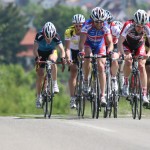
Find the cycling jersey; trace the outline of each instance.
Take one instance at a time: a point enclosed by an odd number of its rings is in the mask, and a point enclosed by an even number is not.
[[[120,28],[113,22],[112,22],[108,25],[110,26],[110,30],[112,35],[114,45],[115,44],[117,44],[119,36],[120,36],[120,32],[121,32]]]
[[[133,20],[130,20],[126,22],[125,23],[121,32],[121,35],[126,39],[123,44],[124,46],[130,48],[132,50],[136,50],[141,47],[142,47],[142,46],[144,43],[144,34],[148,37],[150,37],[150,29],[148,25],[149,24],[144,25],[143,27],[143,31],[141,33],[137,33],[135,29],[135,24]]]
[[[102,28],[98,30],[94,27],[92,19],[88,19],[90,20],[87,20],[83,27],[82,26],[81,33],[83,33],[87,34],[87,38],[85,44],[85,46],[90,47],[92,50],[94,54],[105,54],[106,52],[106,48],[104,38],[104,36],[106,36],[110,34],[111,34],[110,31],[110,29],[107,23],[108,22],[104,22],[104,24]]]
[[[79,39],[80,39],[79,35],[76,35],[75,28],[74,26],[70,26],[65,32],[65,40],[69,40],[70,42],[70,49],[77,50],[79,50],[78,43],[79,45]]]
[[[41,31],[37,33],[35,38],[35,42],[37,42],[39,46],[38,45],[38,50],[41,51],[53,51],[58,44],[62,43],[62,41],[61,41],[59,36],[57,32],[56,36],[52,39],[51,43],[47,43],[44,36],[42,31]]]

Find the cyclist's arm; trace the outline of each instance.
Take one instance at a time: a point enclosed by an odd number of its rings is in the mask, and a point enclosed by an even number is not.
[[[62,43],[59,43],[57,46],[58,48],[61,52],[61,58],[65,58],[65,51]]]
[[[147,44],[145,44],[147,52],[147,56],[149,56],[150,58],[150,37],[148,38],[147,36]]]
[[[39,57],[38,50],[39,45],[38,44],[35,40],[33,47],[33,53],[36,59],[36,57]]]
[[[112,36],[113,35],[109,34],[106,36],[105,37],[106,42],[108,45],[107,51],[110,52],[113,50],[114,46],[113,45]]]
[[[119,36],[121,37],[119,37],[117,45],[119,53],[124,54],[123,45],[124,40],[125,42],[125,37],[121,35]]]
[[[86,42],[87,34],[83,33],[81,33],[80,36],[79,45],[79,49],[80,51],[84,51],[84,43]]]
[[[70,40],[65,40],[65,46],[66,58],[68,60],[70,60],[70,55],[71,57],[70,52]]]

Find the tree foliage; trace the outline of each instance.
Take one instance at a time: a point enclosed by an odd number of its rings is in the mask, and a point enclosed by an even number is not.
[[[27,22],[26,18],[25,16],[21,14],[21,12],[18,7],[13,5],[14,4],[9,4],[6,8],[1,6],[0,7],[0,43],[0,61],[8,63],[15,63],[16,61],[16,53],[21,49],[20,44],[19,44],[26,30],[24,27]]]
[[[36,77],[35,70],[33,70],[29,72],[25,72],[23,68],[19,65],[14,65],[10,64],[12,65],[0,65],[1,70],[0,71],[0,115],[5,115],[12,114],[10,115],[23,114],[41,114],[44,112],[41,110],[37,110],[35,106],[35,100],[36,96],[35,91],[35,85]],[[68,92],[66,96],[65,92],[66,87],[59,82],[60,93],[54,97],[53,114],[57,114],[59,113],[64,114],[68,112],[69,110]]]

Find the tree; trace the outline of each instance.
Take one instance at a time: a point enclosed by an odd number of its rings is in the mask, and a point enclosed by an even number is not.
[[[16,63],[16,54],[21,48],[19,44],[19,43],[23,37],[24,33],[25,35],[26,28],[24,27],[27,23],[27,20],[25,16],[21,14],[21,12],[18,7],[13,5],[14,4],[10,4],[6,7],[4,7],[0,6],[0,42],[0,60],[1,62],[10,63]]]

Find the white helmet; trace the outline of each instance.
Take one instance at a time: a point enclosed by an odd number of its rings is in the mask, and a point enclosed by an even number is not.
[[[49,22],[48,22],[44,25],[43,30],[43,32],[45,36],[47,39],[52,38],[54,37],[56,33],[56,29],[53,23]]]
[[[138,24],[144,25],[149,22],[149,17],[147,13],[143,10],[139,9],[139,11],[138,9],[136,13],[135,11],[134,17],[134,21]]]
[[[116,26],[118,26],[121,31],[123,27],[123,25],[124,24],[119,21],[112,21],[114,22]]]
[[[85,21],[85,17],[81,14],[78,14],[74,15],[72,19],[72,23],[84,23]]]
[[[109,23],[110,22],[113,20],[113,17],[111,13],[109,12],[111,11],[105,10],[106,15],[106,19]]]
[[[97,7],[93,9],[91,13],[91,18],[95,21],[99,21],[97,20],[104,21],[105,21],[106,17],[106,13],[105,10],[99,7]]]

